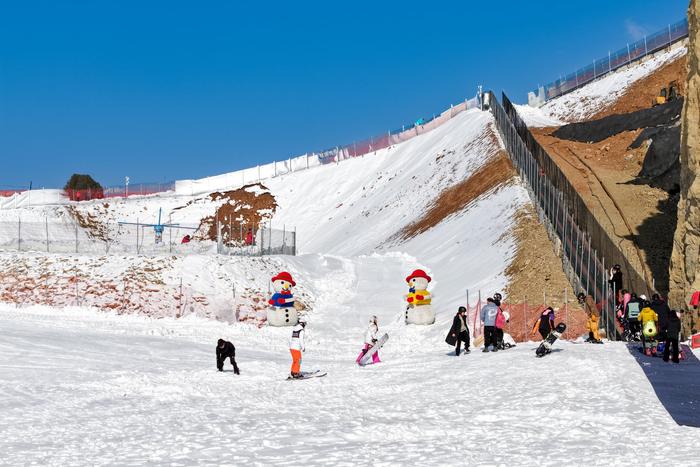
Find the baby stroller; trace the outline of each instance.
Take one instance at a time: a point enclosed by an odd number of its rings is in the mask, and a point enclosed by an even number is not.
[[[638,317],[640,313],[640,303],[636,302],[629,302],[627,308],[627,315],[624,320],[623,324],[624,328],[623,336],[623,340],[628,341],[641,341],[642,327]]]

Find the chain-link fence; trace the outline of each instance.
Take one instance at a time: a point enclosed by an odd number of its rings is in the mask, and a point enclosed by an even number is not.
[[[602,326],[612,339],[615,335],[615,291],[611,290],[608,280],[608,268],[614,264],[620,264],[624,273],[624,280],[627,288],[640,293],[650,293],[651,288],[630,263],[592,213],[578,193],[548,154],[534,138],[504,93],[502,107],[491,93],[490,105],[506,148],[521,177],[526,184],[541,221],[546,228],[562,259],[565,271],[575,289],[584,291],[592,296],[596,302],[601,302]]]
[[[543,90],[544,96],[538,95],[537,99],[543,102],[559,96],[578,88],[617,69],[670,46],[674,43],[688,37],[688,20],[685,18],[641,39],[603,57],[572,73],[565,75],[535,91],[534,94],[540,94]]]
[[[151,255],[172,254],[178,255],[199,254],[220,254],[236,256],[255,256],[280,254],[289,255],[296,255],[296,234],[295,230],[273,229],[268,225],[261,225],[245,229],[234,229],[224,230],[222,225],[217,226],[215,238],[209,238],[208,229],[185,225],[168,227],[148,225],[109,223],[99,223],[82,225],[73,219],[62,221],[50,220],[46,218],[42,221],[25,221],[19,218],[14,222],[6,221],[0,222],[0,250],[11,251],[30,251],[55,253]]]

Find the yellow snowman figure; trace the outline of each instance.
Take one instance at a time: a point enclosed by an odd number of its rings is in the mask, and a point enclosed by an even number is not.
[[[292,288],[297,285],[289,272],[283,271],[271,279],[275,292],[268,302],[271,306],[267,311],[267,323],[271,326],[279,327],[282,326],[293,326],[297,324],[298,318],[298,313],[295,307],[295,300],[292,292]]]
[[[405,279],[409,286],[409,293],[405,296],[407,304],[405,315],[405,321],[407,324],[430,325],[435,322],[435,314],[431,306],[432,295],[427,289],[431,279],[423,270],[417,269]]]

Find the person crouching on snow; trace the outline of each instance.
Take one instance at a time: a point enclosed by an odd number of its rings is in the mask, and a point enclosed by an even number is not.
[[[292,357],[291,376],[293,378],[302,378],[301,368],[302,354],[305,350],[304,339],[304,332],[306,324],[306,320],[303,316],[298,319],[297,324],[292,329],[292,336],[290,340],[290,352]]]
[[[369,325],[367,330],[365,334],[364,345],[362,350],[356,360],[356,363],[360,364],[360,361],[365,354],[377,343],[379,331],[377,317],[373,315],[369,320]],[[372,356],[372,364],[380,363],[380,360],[378,352],[375,352]]]
[[[238,375],[240,374],[235,358],[235,346],[230,342],[226,341],[223,339],[219,339],[217,343],[216,351],[217,367],[218,371],[222,372],[223,370],[225,360],[229,358],[232,365],[235,374]]]

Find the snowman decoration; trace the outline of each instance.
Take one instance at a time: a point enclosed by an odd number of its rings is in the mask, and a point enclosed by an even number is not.
[[[295,307],[295,300],[292,292],[292,288],[297,285],[289,272],[282,271],[271,279],[273,287],[275,292],[268,302],[271,306],[267,311],[267,321],[269,325],[278,327],[285,326],[293,326],[297,324],[298,320],[298,313]]]
[[[405,297],[407,304],[405,315],[405,321],[407,324],[430,325],[435,322],[435,313],[433,312],[431,303],[432,295],[427,289],[431,279],[423,270],[417,269],[405,279],[409,287],[409,292]]]

